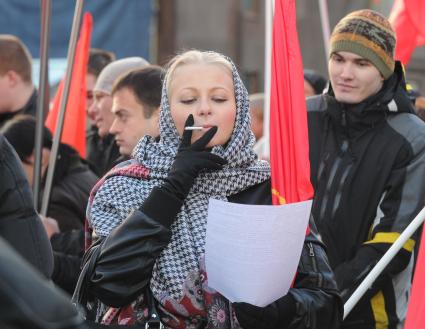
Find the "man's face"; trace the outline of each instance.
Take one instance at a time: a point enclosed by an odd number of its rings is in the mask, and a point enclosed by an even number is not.
[[[384,79],[376,67],[368,60],[356,54],[348,52],[337,52],[332,54],[329,60],[329,77],[335,94],[335,98],[340,102],[350,104],[356,104],[377,93],[382,87]]]
[[[113,96],[113,101],[112,112],[114,116],[114,120],[110,129],[111,134],[115,135],[115,139],[119,149],[120,154],[129,156],[139,140],[145,135],[149,135],[155,137],[159,135],[159,108],[149,118],[145,118],[144,113],[144,106],[137,100],[133,91],[128,88],[124,88],[115,92]]]
[[[88,112],[89,116],[93,116],[95,124],[98,129],[98,133],[101,138],[103,138],[108,135],[111,126],[114,119],[114,116],[111,110],[112,106],[112,97],[104,92],[95,91],[94,96],[94,101]]]
[[[86,98],[86,109],[88,114],[88,118],[91,122],[89,123],[93,124],[94,122],[94,115],[93,118],[90,114],[89,109],[92,105],[94,101],[94,94],[93,90],[96,82],[96,76],[90,73],[87,73],[86,78],[86,87],[87,91]]]
[[[11,84],[10,79],[8,74],[7,73],[3,75],[0,74],[0,113],[5,113],[10,111],[11,107],[10,99],[11,97]]]

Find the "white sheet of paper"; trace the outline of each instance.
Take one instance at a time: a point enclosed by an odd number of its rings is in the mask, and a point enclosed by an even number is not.
[[[232,302],[246,302],[257,306],[264,307],[287,293],[295,276],[301,253],[311,209],[312,201],[308,201],[278,206],[254,205],[243,205],[211,199],[209,201],[205,254],[206,269],[208,278],[208,285],[220,293]]]

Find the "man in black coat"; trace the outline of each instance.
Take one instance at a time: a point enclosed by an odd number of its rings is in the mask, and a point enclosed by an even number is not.
[[[1,133],[0,136],[0,235],[33,266],[47,277],[51,276],[53,268],[52,250],[46,233],[43,227],[43,225],[34,208],[31,191],[20,162],[14,150]]]
[[[44,219],[44,223],[50,234],[50,240],[54,253],[55,264],[52,279],[62,288],[72,293],[78,276],[81,259],[84,249],[84,235],[83,231],[86,207],[90,192],[98,178],[88,167],[75,150],[66,144],[60,144],[50,200],[47,215],[57,221],[60,228],[51,232],[51,219]],[[2,129],[6,137],[18,153],[29,182],[32,182],[34,166],[34,147],[35,119],[27,115],[19,115],[6,123]],[[52,137],[49,131],[45,127],[44,132],[42,160],[42,185],[44,185],[44,177],[47,169],[52,141]]]

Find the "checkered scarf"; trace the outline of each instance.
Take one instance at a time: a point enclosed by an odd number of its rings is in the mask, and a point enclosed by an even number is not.
[[[183,285],[190,273],[199,273],[199,262],[204,253],[208,201],[211,197],[225,201],[228,197],[266,180],[270,177],[270,168],[266,161],[258,161],[253,149],[255,139],[250,129],[250,123],[248,95],[234,64],[229,60],[232,66],[237,110],[235,124],[230,141],[224,146],[215,146],[212,152],[226,159],[228,163],[221,171],[201,173],[197,178],[176,219],[171,227],[172,233],[171,241],[161,254],[154,265],[151,282],[151,289],[157,300],[161,301],[166,296],[177,301],[181,299],[183,292]],[[123,176],[114,176],[107,179],[97,192],[92,204],[89,219],[97,235],[105,236],[125,219],[132,210],[141,206],[154,186],[161,185],[170,170],[180,142],[180,138],[171,116],[168,97],[164,82],[161,104],[160,125],[160,141],[156,142],[152,137],[146,136],[140,140],[133,152],[134,158],[149,170],[149,179],[145,180]]]

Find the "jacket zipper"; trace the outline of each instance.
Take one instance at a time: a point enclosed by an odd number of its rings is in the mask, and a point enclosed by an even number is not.
[[[342,112],[341,123],[344,128],[347,126],[346,113],[346,111],[345,106],[342,110]]]
[[[354,164],[349,164],[345,169],[341,177],[337,191],[334,201],[333,208],[331,216],[332,219],[334,217],[336,212],[339,207],[340,201],[341,201],[342,191],[343,188],[346,180],[351,169],[353,165]]]
[[[311,259],[313,267],[314,272],[317,273],[318,277],[318,283],[317,281],[318,287],[321,287],[322,285],[322,277],[321,273],[319,273],[315,256],[314,249],[312,242],[308,242],[307,244],[309,249],[309,255]]]
[[[328,181],[326,186],[325,193],[322,200],[321,208],[319,214],[319,221],[323,220],[327,207],[328,209],[329,196],[332,185],[333,185],[334,179],[338,171],[344,155],[347,151],[349,147],[349,143],[348,139],[344,136],[341,147],[340,152],[339,151],[336,159],[335,159],[330,172]],[[341,124],[345,129],[347,126],[346,109],[342,107],[341,120]],[[336,196],[337,198],[342,189],[342,186],[345,181],[348,174],[348,168],[346,168],[346,173],[343,173],[344,181],[339,184],[337,188],[337,192]],[[335,205],[336,198],[334,200],[334,204],[329,206],[332,206],[332,218],[336,210]]]

